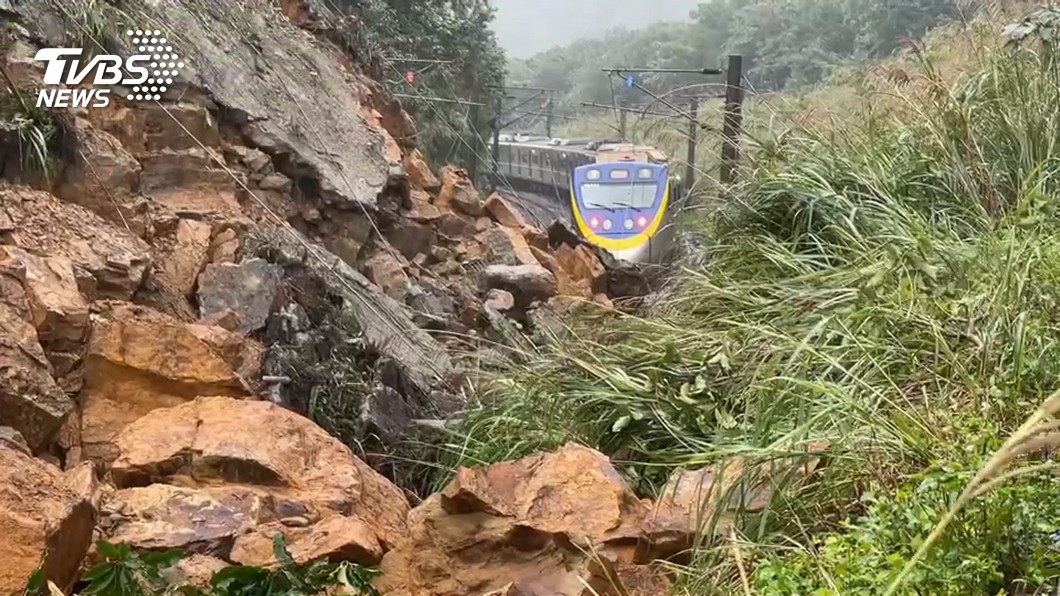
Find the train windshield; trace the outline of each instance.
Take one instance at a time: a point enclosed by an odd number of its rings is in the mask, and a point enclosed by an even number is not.
[[[655,202],[659,186],[658,182],[633,182],[635,183],[611,184],[587,183],[581,185],[581,199],[585,208],[615,209],[622,208],[645,209],[651,208]]]

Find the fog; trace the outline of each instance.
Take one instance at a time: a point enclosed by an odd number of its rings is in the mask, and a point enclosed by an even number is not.
[[[620,26],[638,28],[661,20],[686,20],[691,10],[697,6],[700,0],[491,0],[497,10],[494,27],[501,45],[511,57],[527,57],[541,51],[584,37],[596,37],[608,28]]]

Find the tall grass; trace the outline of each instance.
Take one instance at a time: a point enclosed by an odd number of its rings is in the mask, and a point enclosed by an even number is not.
[[[961,76],[938,64],[936,47],[913,51],[904,63],[913,78],[887,88],[877,80],[871,85],[888,100],[823,126],[792,126],[759,147],[740,184],[702,226],[711,243],[697,259],[678,268],[674,290],[648,312],[607,323],[589,319],[571,322],[577,340],[558,342],[497,380],[448,447],[450,466],[482,464],[578,440],[610,454],[643,494],[653,494],[677,466],[704,466],[738,454],[759,462],[802,457],[809,442],[830,444],[829,465],[811,486],[781,488],[766,511],[741,516],[738,536],[707,539],[677,576],[679,594],[738,593],[742,582],[731,547],[735,538],[754,587],[762,594],[881,594],[955,594],[1038,593],[1060,579],[1060,557],[1052,548],[1051,533],[1060,520],[1055,481],[1033,460],[1027,474],[1008,473],[990,457],[1060,385],[1060,228],[1057,217],[1060,172],[1060,78],[1049,55],[1051,48],[1032,39],[1018,46],[980,45]],[[1040,441],[1009,456],[1044,460],[1051,443]]]

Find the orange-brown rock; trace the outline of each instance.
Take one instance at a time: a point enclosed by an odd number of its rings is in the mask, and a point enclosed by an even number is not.
[[[157,256],[158,265],[153,275],[163,291],[175,298],[186,299],[192,295],[199,274],[207,263],[212,236],[212,227],[209,223],[188,219],[179,219],[172,234]]]
[[[179,560],[173,568],[166,571],[170,585],[181,586],[192,586],[204,590],[210,588],[210,581],[215,574],[229,566],[226,562],[218,558],[206,555],[192,554]]]
[[[581,290],[580,295],[590,299],[594,294],[604,292],[606,288],[606,271],[601,263],[592,250],[580,244],[574,247],[563,245],[556,249],[554,255],[559,267],[567,272]]]
[[[514,229],[501,226],[494,226],[481,235],[481,241],[487,246],[489,258],[492,263],[506,265],[532,265],[537,266],[539,262],[519,231]]]
[[[530,251],[541,265],[555,276],[557,291],[557,296],[572,297],[581,297],[587,289],[583,286],[579,286],[567,271],[559,266],[558,262],[552,254],[535,246],[530,246]]]
[[[411,220],[422,223],[427,223],[437,220],[443,216],[444,212],[438,206],[431,202],[431,196],[424,191],[415,188],[410,190],[410,199],[412,204],[412,208],[407,215]]]
[[[85,384],[81,394],[82,414],[82,442],[84,457],[107,460],[115,457],[113,439],[128,424],[154,409],[174,406],[203,395],[243,395],[247,393],[238,373],[216,346],[200,338],[195,325],[182,323],[150,309],[125,303],[98,303],[94,314],[85,361]]]
[[[265,348],[262,343],[257,340],[215,325],[188,324],[189,331],[212,348],[219,355],[223,358],[228,365],[238,376],[245,385],[253,387],[261,377],[261,366]]]
[[[224,504],[228,511],[218,521],[223,531],[212,532],[214,543],[222,545],[251,528],[295,517],[305,518],[312,528],[332,517],[350,518],[354,522],[330,521],[313,536],[302,536],[312,548],[326,549],[329,528],[341,528],[340,536],[351,537],[350,529],[360,522],[385,552],[406,534],[407,502],[402,491],[361,461],[346,447],[308,419],[269,402],[209,397],[154,411],[127,426],[116,441],[120,455],[110,469],[116,487],[146,487],[160,492],[176,488],[151,483],[178,483],[202,499],[210,499]],[[222,483],[256,496],[219,495],[216,491]],[[173,506],[174,527],[196,523],[186,515],[181,522],[178,514],[189,506]],[[152,532],[140,529],[141,541],[150,543]],[[364,538],[358,544],[371,547],[371,540]],[[169,536],[169,530],[162,528],[158,531]],[[349,544],[336,546],[342,553],[344,548]],[[192,495],[180,495],[186,501]]]
[[[728,531],[738,511],[758,511],[767,507],[779,482],[792,487],[806,480],[819,466],[821,459],[818,454],[827,449],[825,444],[810,444],[807,457],[753,464],[741,456],[693,470],[677,470],[672,474],[650,513],[644,520],[643,533],[650,547],[647,554],[640,557],[668,558],[691,547],[696,534],[722,534]]]
[[[541,250],[549,250],[549,245],[548,236],[546,232],[537,227],[526,225],[521,228],[521,233],[531,247],[537,248]]]
[[[366,261],[363,265],[365,275],[370,281],[378,286],[388,295],[396,299],[400,299],[404,289],[408,284],[408,277],[402,264],[390,251],[382,250]]]
[[[14,247],[6,247],[6,252],[24,265],[26,273],[25,282],[26,294],[39,340],[47,351],[81,352],[88,329],[89,317],[88,304],[79,292],[72,262],[64,257],[40,257]]]
[[[334,515],[308,527],[290,527],[282,521],[263,525],[237,538],[229,558],[236,564],[264,567],[276,566],[273,550],[273,539],[276,534],[283,535],[289,552],[297,564],[305,564],[315,560],[348,561],[367,566],[377,565],[382,557],[383,551],[375,532],[369,525],[355,518]]]
[[[428,166],[422,156],[419,150],[414,150],[404,157],[404,165],[410,184],[415,188],[431,191],[438,189],[441,185],[441,183]]]
[[[21,433],[30,447],[36,452],[51,439],[74,408],[74,403],[55,382],[52,376],[52,368],[38,340],[37,332],[31,322],[32,313],[25,288],[26,270],[22,263],[10,257],[5,250],[0,249],[0,329],[4,329],[0,336],[0,426],[8,426]]]
[[[648,509],[601,453],[570,443],[553,453],[536,455],[475,470],[463,468],[445,490],[428,498],[408,515],[409,535],[397,548],[384,555],[377,586],[384,595],[453,596],[486,594],[547,594],[551,596],[586,596],[586,585],[598,586],[598,594],[613,596],[657,596],[664,582],[647,583],[641,576],[649,571],[634,568],[631,555],[621,556],[638,537],[640,524]],[[601,567],[595,557],[609,561]]]
[[[83,559],[89,548],[97,513],[92,503],[95,486],[91,483],[86,485],[83,481],[92,476],[80,468],[65,475],[57,468],[20,452],[0,445],[0,533],[3,537],[0,544],[0,595],[22,594],[28,578],[42,565],[47,578],[63,589],[68,589],[76,578]]]
[[[450,208],[473,217],[478,217],[484,212],[483,203],[466,170],[453,166],[446,166],[441,171],[441,187],[436,204],[443,208]]]
[[[488,197],[485,202],[485,208],[493,219],[503,226],[517,229],[521,229],[528,224],[520,213],[513,208],[508,201],[503,198],[500,194],[495,192]]]
[[[7,242],[34,254],[68,258],[72,262],[81,292],[90,299],[105,298],[129,299],[142,284],[150,261],[148,246],[130,231],[116,227],[85,208],[60,201],[53,195],[20,187],[0,187],[0,209],[10,220]]]

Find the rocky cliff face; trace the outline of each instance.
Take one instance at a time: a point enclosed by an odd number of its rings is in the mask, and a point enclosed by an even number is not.
[[[642,536],[643,507],[600,455],[571,448],[544,477],[529,460],[488,474],[467,471],[451,488],[412,510],[404,492],[351,453],[347,445],[364,442],[385,449],[409,436],[417,419],[445,419],[465,406],[466,375],[457,357],[478,347],[479,338],[504,344],[527,341],[509,331],[511,319],[529,328],[577,302],[608,302],[609,274],[595,252],[559,230],[536,230],[499,196],[483,198],[459,167],[432,172],[413,144],[415,125],[385,88],[361,69],[372,61],[353,24],[312,0],[206,0],[102,4],[86,15],[43,0],[0,1],[0,57],[14,87],[0,89],[0,101],[35,96],[44,70],[31,59],[40,47],[90,47],[129,53],[128,25],[154,26],[165,32],[186,66],[157,102],[126,101],[122,89],[107,108],[57,110],[63,138],[47,176],[27,167],[19,140],[0,128],[0,461],[0,529],[17,538],[5,546],[0,593],[18,592],[26,575],[43,562],[49,578],[67,588],[87,555],[93,533],[143,549],[183,548],[205,566],[270,563],[271,536],[282,533],[299,561],[324,557],[386,567],[386,594],[546,593],[517,587],[533,568],[556,566],[547,594],[579,593],[576,582],[631,570],[650,582],[645,558],[615,552],[605,574],[570,545],[614,545]],[[532,511],[533,492],[562,490],[554,513]],[[424,549],[437,559],[429,570],[409,563],[411,554]],[[497,553],[480,562],[459,547],[466,542]],[[575,495],[582,481],[601,491],[599,503]],[[565,476],[581,469],[596,469],[595,480]],[[311,400],[324,430],[306,418]]]

